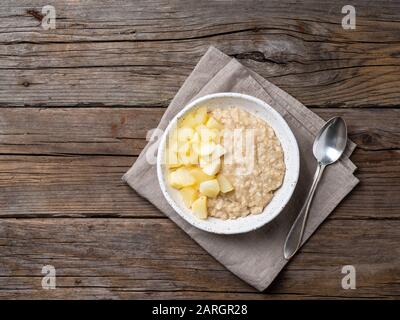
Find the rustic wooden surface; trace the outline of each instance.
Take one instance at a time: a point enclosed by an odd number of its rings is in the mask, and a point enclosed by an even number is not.
[[[43,30],[40,24],[41,10],[47,1],[5,0],[0,15],[0,298],[240,298],[244,299],[329,298],[400,298],[400,1],[353,1],[357,14],[357,30],[345,31],[341,26],[343,3],[335,1],[195,1],[51,1],[57,11],[56,30]],[[235,277],[200,248],[177,227],[121,181],[121,176],[131,165],[146,143],[146,132],[156,126],[169,102],[209,45],[214,45],[292,94],[324,119],[340,114],[348,121],[350,137],[359,145],[352,158],[359,168],[356,175],[362,181],[340,205],[264,293],[259,293]],[[341,289],[341,266],[353,264],[357,270],[357,290]],[[57,268],[57,290],[43,290],[41,268],[49,263]]]

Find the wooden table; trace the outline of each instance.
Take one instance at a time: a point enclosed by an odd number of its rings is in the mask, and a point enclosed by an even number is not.
[[[400,1],[351,1],[356,10],[356,30],[343,30],[341,8],[348,2],[306,1],[302,4],[280,0],[264,1],[199,1],[72,1],[7,0],[2,2],[0,33],[0,298],[239,298],[243,299],[330,298],[400,298]],[[213,45],[256,71],[297,98],[324,119],[339,115],[348,121],[350,138],[359,145],[352,158],[358,168],[356,175],[362,182],[340,205],[264,293],[259,293],[226,270],[161,213],[122,182],[121,178],[144,146],[147,131],[156,126],[168,104],[209,45]],[[341,286],[343,265],[354,265],[357,273],[357,290],[344,290]],[[50,3],[56,8],[56,29],[43,30],[41,7]],[[56,290],[46,290],[41,286],[43,265],[53,265],[56,269]]]

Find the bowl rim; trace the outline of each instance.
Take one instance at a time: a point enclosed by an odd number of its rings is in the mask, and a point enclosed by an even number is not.
[[[175,211],[178,215],[191,225],[204,231],[217,234],[226,234],[224,235],[246,233],[260,228],[275,219],[280,214],[291,198],[298,182],[300,167],[300,158],[297,140],[285,119],[273,108],[269,104],[258,98],[245,94],[229,92],[220,92],[218,93],[208,94],[198,98],[190,102],[170,120],[166,128],[161,137],[157,152],[157,176],[160,187],[164,196],[168,203]],[[200,220],[194,216],[188,216],[179,206],[169,193],[165,184],[165,174],[162,163],[162,157],[165,151],[166,139],[172,127],[176,124],[179,119],[192,109],[204,102],[216,98],[238,98],[250,101],[261,106],[278,118],[284,128],[285,133],[293,144],[291,152],[295,160],[296,167],[294,169],[292,179],[289,181],[291,186],[290,190],[282,200],[279,207],[275,214],[266,216],[266,218],[261,220],[256,224],[243,224],[243,228],[238,229],[217,230],[205,227],[204,224],[207,220]],[[246,217],[237,219],[245,219]],[[260,215],[264,213],[263,211]]]

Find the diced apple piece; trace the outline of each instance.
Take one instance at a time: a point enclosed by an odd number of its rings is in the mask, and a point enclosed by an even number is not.
[[[191,148],[195,154],[196,153],[198,156],[200,152],[200,146],[201,146],[199,142],[192,142],[191,144]]]
[[[206,132],[206,138],[204,135],[204,130],[201,129],[197,130],[197,126],[196,130],[200,137],[201,142],[198,142],[197,138],[196,136],[196,140],[192,141],[192,149],[198,154],[202,156],[210,155],[213,152],[216,145],[216,141],[213,141],[211,138],[216,136],[209,136]],[[211,130],[207,129],[205,129],[209,131]]]
[[[209,155],[214,151],[216,144],[214,142],[211,142],[207,143],[201,143],[200,145],[198,154],[201,156],[205,156]]]
[[[188,142],[186,142],[184,143],[180,145],[179,144],[178,150],[178,154],[181,155],[185,155],[189,154],[190,150],[190,143]]]
[[[224,147],[222,145],[218,144],[217,144],[214,149],[212,155],[212,159],[215,159],[219,158],[226,153],[226,151]]]
[[[194,131],[192,128],[188,127],[181,127],[183,128],[179,128],[177,132],[177,136],[178,142],[182,142],[184,143],[189,141],[192,139],[194,132]]]
[[[217,177],[217,180],[219,184],[220,190],[222,193],[226,193],[231,191],[235,189],[234,188],[232,184],[229,181],[223,174],[219,174]]]
[[[174,128],[168,136],[166,148],[166,155],[165,153],[166,159],[166,163],[169,168],[177,167],[180,165],[178,159],[177,150],[178,152],[177,134],[176,128],[175,130]]]
[[[207,122],[208,118],[207,111],[207,107],[199,107],[195,112],[194,118],[196,123],[201,124],[205,124]]]
[[[196,167],[195,167],[191,169],[190,168],[190,172],[195,179],[196,180],[196,184],[199,184],[205,181],[211,180],[216,178],[214,176],[210,176],[203,172],[200,168]]]
[[[199,156],[199,165],[202,169],[203,168],[210,164],[214,161],[216,160],[218,161],[221,157],[221,156],[225,154],[226,152],[225,148],[222,145],[218,144],[216,145],[215,146],[213,151],[211,154],[202,156]]]
[[[223,125],[213,117],[211,115],[207,121],[206,126],[211,129],[216,129],[220,130],[223,129]]]
[[[220,188],[217,180],[216,179],[212,179],[212,180],[205,181],[201,183],[199,187],[199,191],[204,195],[208,197],[212,197],[212,198],[216,197],[219,193],[220,192]]]
[[[207,156],[200,156],[199,159],[199,164],[200,168],[203,168],[210,164],[211,160],[211,156],[209,155]]]
[[[183,167],[179,167],[176,171],[171,172],[169,176],[169,181],[170,185],[174,188],[180,189],[184,187],[190,186],[196,183],[195,179],[188,169]]]
[[[191,150],[190,149],[188,153],[179,153],[179,155],[178,162],[182,164],[187,166],[191,165],[195,165],[198,164],[198,155],[194,152]]]
[[[220,135],[219,130],[215,129],[211,129],[202,124],[201,126],[196,127],[196,132],[198,132],[200,136],[202,142],[208,142],[212,141],[217,142],[219,141]]]
[[[180,144],[178,148],[178,152],[180,155],[183,154],[188,154],[190,150],[190,144],[189,142],[185,142],[185,143]]]
[[[216,158],[218,159],[213,159],[212,162],[202,168],[203,172],[210,176],[214,175],[218,173],[221,167],[221,162],[220,158]]]
[[[200,143],[200,136],[198,132],[194,132],[192,137],[190,141],[193,144]]]
[[[168,149],[166,153],[166,163],[168,168],[175,168],[181,166],[181,164],[179,161],[177,152],[172,150],[173,149]]]
[[[177,161],[173,162],[168,163],[167,167],[171,169],[180,167],[182,164]]]
[[[197,218],[202,219],[207,219],[208,215],[207,208],[207,197],[205,196],[200,196],[199,198],[192,203],[192,211]]]
[[[191,187],[185,187],[180,190],[180,193],[182,197],[184,203],[187,208],[190,208],[192,204],[198,197],[198,192],[195,188]]]
[[[202,131],[207,130],[209,129],[203,124],[200,124],[195,127],[195,131],[199,133],[201,138],[202,135]]]
[[[198,125],[198,121],[197,123],[194,116],[195,114],[192,112],[188,114],[179,122],[179,126],[182,127],[187,127],[194,128]]]
[[[178,162],[176,162],[168,164],[168,168],[172,169],[177,168],[181,166],[182,166],[182,164]]]

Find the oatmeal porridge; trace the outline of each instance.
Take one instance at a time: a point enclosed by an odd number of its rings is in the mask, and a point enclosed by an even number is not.
[[[282,184],[285,172],[284,154],[280,142],[276,136],[274,130],[263,120],[239,108],[233,107],[232,108],[211,110],[211,113],[214,118],[223,124],[225,132],[231,132],[235,130],[246,130],[253,131],[254,134],[249,136],[254,146],[253,157],[244,158],[244,161],[237,161],[237,159],[222,162],[221,173],[228,178],[234,188],[233,192],[222,194],[215,198],[210,198],[207,204],[209,216],[225,219],[233,219],[251,214],[258,214],[262,212],[264,208],[271,200],[275,190],[279,188]],[[227,140],[225,134],[223,144],[227,151],[224,156],[225,160],[235,152],[236,140],[231,137]],[[252,152],[246,151],[246,155]],[[243,150],[246,146],[243,143]]]

